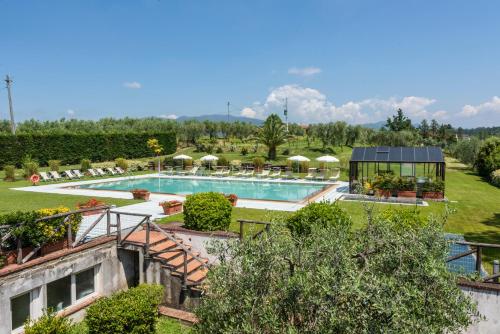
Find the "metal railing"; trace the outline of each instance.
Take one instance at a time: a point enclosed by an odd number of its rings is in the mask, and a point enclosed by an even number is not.
[[[479,243],[475,242],[470,242],[457,240],[452,242],[453,243],[470,247],[471,249],[461,253],[448,257],[446,261],[448,263],[471,255],[475,257],[475,271],[481,276],[483,265],[483,249],[495,249],[500,250],[500,244]],[[494,265],[494,272],[490,275],[484,276],[486,277],[481,277],[481,281],[485,283],[499,283],[500,275],[500,271]]]
[[[264,225],[264,228],[252,236],[252,238],[255,238],[262,234],[264,231],[268,232],[270,228],[271,223],[269,222],[265,222],[253,220],[239,219],[238,218],[239,228],[239,239],[243,241],[244,235],[244,226],[245,224]]]

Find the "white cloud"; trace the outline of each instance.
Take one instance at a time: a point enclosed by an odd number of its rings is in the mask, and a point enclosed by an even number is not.
[[[240,114],[241,116],[251,118],[256,118],[257,114],[257,112],[251,108],[249,107],[243,108]]]
[[[464,106],[459,114],[461,116],[466,117],[470,117],[478,115],[479,113],[488,112],[493,112],[500,113],[500,97],[496,96],[494,96],[491,100],[481,104],[474,106],[469,104]]]
[[[174,114],[171,114],[167,115],[160,115],[159,117],[161,118],[174,120],[178,118],[178,116]]]
[[[71,116],[75,115],[75,111],[72,109],[68,109],[67,112],[67,114]]]
[[[133,82],[125,82],[123,83],[123,87],[131,89],[138,89],[142,88],[142,84],[136,81],[131,81]]]
[[[374,98],[370,98],[358,101],[348,101],[340,105],[335,104],[327,98],[325,94],[313,88],[303,87],[299,85],[285,85],[271,90],[265,101],[262,105],[258,104],[254,104],[250,109],[255,112],[257,118],[263,118],[267,115],[274,112],[282,115],[286,98],[288,101],[289,118],[294,121],[310,123],[341,120],[354,124],[374,122],[382,120],[392,115],[399,108],[403,109],[405,113],[415,120],[421,119],[425,117],[445,117],[447,112],[443,110],[432,112],[426,110],[437,101],[431,98],[415,96],[408,96],[401,98],[391,97],[387,99]],[[246,112],[252,114],[248,109]]]
[[[323,71],[319,68],[315,67],[307,67],[301,68],[293,67],[288,70],[288,72],[289,74],[301,76],[312,76],[320,73]]]

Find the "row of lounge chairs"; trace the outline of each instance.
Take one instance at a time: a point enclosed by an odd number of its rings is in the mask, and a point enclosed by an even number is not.
[[[64,179],[68,179],[70,180],[83,178],[85,176],[78,168],[73,170],[69,170],[63,171],[60,175],[58,171],[40,172],[39,174],[42,180],[46,182],[53,181],[58,181]],[[100,168],[92,168],[87,170],[89,175],[93,177],[99,177],[113,175],[122,175],[126,173],[122,168],[118,167],[113,168],[109,167],[104,169]]]
[[[232,172],[228,167],[219,167],[214,173],[209,173],[203,167],[195,166],[191,170],[185,171],[180,169],[174,170],[174,168],[167,166],[165,173],[167,175],[189,175],[193,176],[198,175],[207,175],[219,177],[223,177],[230,176],[246,178],[251,177],[278,179],[298,179],[298,177],[294,174],[292,170],[287,170],[283,173],[280,167],[270,169],[263,169],[260,173],[255,173],[254,169],[250,168]],[[326,170],[319,170],[315,168],[310,168],[305,179],[323,181],[327,180],[332,181],[337,181],[340,175],[340,171],[337,171],[335,174],[328,177],[326,175]]]

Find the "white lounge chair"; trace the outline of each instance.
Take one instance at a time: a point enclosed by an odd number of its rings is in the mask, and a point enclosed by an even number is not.
[[[254,171],[253,169],[249,169],[241,176],[246,177],[250,177],[254,176]]]
[[[122,175],[126,173],[121,167],[116,166],[115,169],[115,170],[118,174],[122,174]]]
[[[325,179],[325,171],[326,170],[322,169],[316,174],[315,179],[315,180],[324,181]]]
[[[285,176],[284,174],[283,179],[296,179],[296,177],[291,169],[289,169],[285,171]]]
[[[187,172],[188,175],[194,175],[192,176],[196,175],[199,169],[199,166],[195,166],[188,171]]]
[[[225,168],[222,173],[223,178],[224,177],[229,176],[231,171],[229,170],[231,169]]]
[[[329,177],[329,180],[334,182],[338,181],[340,174],[340,170],[338,169],[336,173],[333,175]]]
[[[79,171],[81,170],[76,169],[74,171],[73,169],[73,174],[78,178],[82,178],[85,176]]]
[[[115,175],[118,173],[112,168],[108,167],[107,169],[106,167],[106,171],[108,171],[111,175]]]
[[[97,168],[95,169],[97,173],[97,174],[101,176],[106,176],[107,174],[101,169],[103,168]]]
[[[165,174],[168,175],[173,175],[174,171],[172,166],[166,166],[165,170]]]
[[[265,169],[260,173],[259,173],[255,175],[259,178],[262,178],[269,177],[270,171],[270,169]]]
[[[275,168],[273,173],[272,173],[268,176],[272,178],[276,178],[280,177],[281,173],[281,168]]]
[[[39,173],[41,178],[42,178],[42,181],[47,182],[48,182],[52,180],[50,176],[45,172],[41,172]]]
[[[62,178],[58,172],[56,171],[50,171],[49,174],[52,178],[54,180],[61,180]]]
[[[305,179],[312,180],[316,178],[316,168],[309,168],[308,171],[308,175],[305,176]]]
[[[69,179],[71,179],[78,178],[70,171],[72,170],[67,170],[63,172],[65,176]]]
[[[233,176],[238,177],[240,177],[244,175],[245,174],[245,170],[243,169],[241,169],[239,170],[233,174]]]
[[[99,176],[98,173],[93,169],[91,168],[87,170],[90,175],[90,176],[94,177],[98,177]]]
[[[215,176],[222,177],[223,175],[223,173],[224,169],[222,168],[217,168],[217,170],[213,173],[210,175]]]

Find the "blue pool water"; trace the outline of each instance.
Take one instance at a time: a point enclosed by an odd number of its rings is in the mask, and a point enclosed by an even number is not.
[[[207,192],[212,191],[227,194],[236,194],[239,198],[269,200],[292,201],[300,201],[313,194],[324,189],[325,185],[315,184],[306,184],[275,182],[247,181],[241,181],[218,179],[209,180],[201,179],[177,178],[160,178],[153,177],[149,178],[134,179],[93,184],[83,185],[79,188],[83,188],[101,190],[111,190],[128,191],[139,188],[148,190],[152,192],[183,195],[187,195],[200,192]]]

